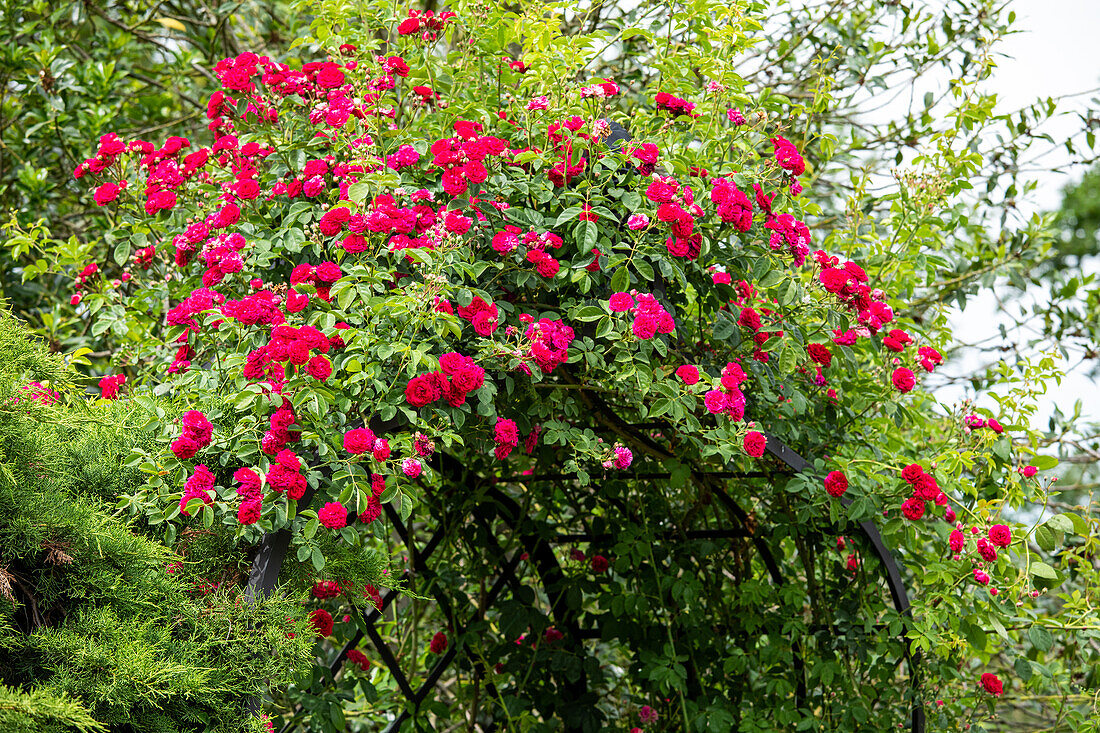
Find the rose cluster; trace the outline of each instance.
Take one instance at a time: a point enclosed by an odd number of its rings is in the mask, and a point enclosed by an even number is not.
[[[630,293],[622,292],[613,294],[609,300],[609,306],[612,312],[632,312],[634,319],[632,323],[632,332],[638,339],[647,340],[652,338],[658,333],[667,334],[675,330],[675,320],[651,294],[640,294],[634,291]]]
[[[440,357],[440,365],[441,371],[420,375],[409,380],[405,390],[406,401],[415,408],[423,407],[439,399],[446,399],[451,406],[458,407],[465,403],[468,393],[481,388],[485,380],[485,371],[472,359],[456,352],[448,352]]]

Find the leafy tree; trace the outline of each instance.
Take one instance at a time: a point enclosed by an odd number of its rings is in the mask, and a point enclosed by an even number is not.
[[[24,235],[45,232],[65,243],[74,256],[109,223],[101,211],[84,198],[71,173],[86,156],[85,143],[109,132],[140,136],[170,130],[186,135],[203,129],[204,99],[215,88],[208,70],[222,57],[239,53],[243,44],[257,51],[283,49],[295,33],[293,21],[279,2],[231,2],[214,5],[202,2],[145,3],[116,0],[93,2],[5,2],[0,13],[0,213],[15,247],[4,252],[0,295],[7,297],[15,311],[42,328],[57,349],[82,332],[79,320],[59,311],[64,281],[26,282],[23,275],[42,271],[32,250],[18,244]]]

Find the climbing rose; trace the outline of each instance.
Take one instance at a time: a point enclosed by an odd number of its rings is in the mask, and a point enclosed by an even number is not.
[[[408,383],[405,390],[406,401],[414,407],[423,407],[438,399],[440,395],[438,390],[430,380],[424,375],[412,378]]]
[[[766,438],[762,433],[755,431],[750,431],[745,436],[743,442],[743,447],[747,454],[753,457],[760,457],[764,455],[766,444]]]
[[[916,498],[908,498],[902,505],[902,512],[905,517],[912,521],[916,521],[922,518],[926,507],[924,501]]]
[[[332,368],[331,364],[327,358],[321,355],[316,355],[309,360],[306,369],[309,374],[316,379],[323,382],[327,380],[332,373]]]
[[[1009,546],[1012,541],[1012,535],[1009,527],[1002,524],[992,525],[988,533],[989,539],[993,545],[1004,548]]]
[[[989,673],[983,673],[980,679],[981,685],[985,691],[994,696],[1000,696],[1003,692],[1003,683],[995,674]]]
[[[324,609],[316,609],[310,613],[310,623],[320,637],[327,637],[331,635],[333,630],[333,619],[330,613]]]
[[[991,579],[989,575],[983,571],[975,567],[973,571],[973,576],[976,582],[983,586],[989,584]]]
[[[100,379],[99,384],[104,399],[112,400],[118,398],[121,386],[127,381],[125,375],[111,375],[105,376]]]
[[[698,369],[693,365],[682,365],[675,372],[677,377],[685,384],[689,386],[698,383],[700,377]]]
[[[610,309],[614,312],[624,312],[629,310],[634,307],[634,301],[632,296],[628,293],[622,292],[612,294],[609,300]]]
[[[348,662],[357,666],[364,671],[368,670],[370,666],[370,662],[363,652],[357,649],[350,649],[347,654],[347,660]]]
[[[358,455],[372,451],[376,438],[372,431],[366,428],[356,428],[345,433],[343,445],[345,450],[354,455]]]
[[[924,473],[922,467],[918,464],[908,464],[902,471],[902,476],[904,480],[910,483],[914,482]]]
[[[728,405],[728,399],[725,393],[719,390],[709,390],[704,397],[704,403],[708,411],[712,413],[719,413],[725,410]]]
[[[245,525],[250,525],[255,523],[260,519],[262,511],[262,501],[258,499],[242,501],[237,514],[239,523]]]
[[[839,498],[846,492],[849,486],[848,480],[845,474],[839,471],[832,471],[826,477],[824,483],[827,493],[834,498]]]
[[[900,367],[893,372],[891,379],[893,384],[899,392],[906,393],[912,390],[915,385],[915,378],[914,373],[909,369],[904,367]]]
[[[318,599],[323,600],[334,598],[338,596],[342,592],[338,582],[331,580],[319,580],[313,585],[312,592],[313,596]]]
[[[996,419],[990,418],[986,423],[988,427],[998,434],[1003,433],[1003,428],[1000,423]]]
[[[602,573],[607,571],[609,567],[609,561],[604,557],[600,555],[594,555],[590,561],[590,565],[594,573]]]
[[[93,198],[98,206],[104,206],[117,198],[119,192],[119,188],[115,183],[107,182],[98,187],[95,192]]]
[[[807,346],[807,350],[808,354],[813,361],[826,367],[830,365],[832,359],[832,355],[828,348],[822,344],[814,343]]]
[[[1021,472],[1024,477],[1029,478],[1035,476],[1038,470],[1035,466],[1029,465],[1022,468]]]
[[[643,723],[652,723],[657,721],[658,717],[657,712],[650,706],[646,705],[641,708],[639,712],[639,720]]]
[[[185,413],[181,420],[183,431],[181,438],[191,441],[194,445],[194,451],[204,448],[211,443],[213,426],[201,411],[192,410]],[[175,443],[172,449],[175,453]],[[177,453],[177,457],[184,458]]]
[[[417,459],[413,458],[408,458],[403,461],[402,468],[404,475],[410,478],[415,478],[421,475],[422,467],[421,462]]]
[[[432,654],[440,654],[447,649],[448,641],[446,634],[441,631],[435,634],[431,640],[429,649]]]
[[[789,141],[781,137],[777,137],[772,139],[774,150],[775,159],[783,169],[788,170],[792,175],[798,176],[805,172],[805,164],[803,159],[794,145]]]
[[[328,502],[318,511],[318,518],[321,524],[327,528],[332,529],[339,529],[346,526],[347,514],[346,508],[340,502]]]
[[[620,445],[616,445],[613,451],[615,455],[614,463],[615,467],[623,471],[631,465],[633,458],[632,452],[627,448]]]
[[[956,529],[951,534],[949,538],[949,545],[953,553],[960,553],[965,544],[965,535],[960,531]]]
[[[377,438],[374,443],[373,450],[373,455],[376,460],[380,462],[387,460],[390,456],[391,450],[387,439]]]

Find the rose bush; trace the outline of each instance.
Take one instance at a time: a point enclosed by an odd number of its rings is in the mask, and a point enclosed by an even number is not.
[[[592,38],[560,35],[555,16],[459,4],[453,12],[379,11],[364,25],[342,6],[324,7],[313,27],[321,54],[299,67],[245,51],[211,70],[222,86],[207,103],[209,138],[126,139],[107,134],[74,174],[113,216],[101,257],[78,268],[71,302],[98,333],[131,338],[137,379],[105,381],[104,398],[128,397],[147,410],[161,445],[131,457],[149,480],[118,507],[163,530],[170,546],[194,523],[243,548],[285,529],[292,539],[284,590],[313,590],[307,609],[319,638],[343,641],[377,608],[423,670],[454,644],[473,677],[454,716],[484,715],[535,730],[554,717],[577,729],[664,725],[670,730],[881,729],[899,724],[918,703],[945,728],[967,724],[965,711],[1004,692],[986,666],[995,630],[1021,683],[1042,677],[1061,690],[1080,682],[1078,670],[1041,657],[1053,646],[1034,599],[1065,578],[1050,553],[1070,534],[1089,535],[1087,519],[1067,512],[1027,526],[999,519],[1003,507],[1044,501],[1049,482],[1016,470],[1033,449],[1031,393],[1007,394],[1000,415],[940,411],[919,389],[919,379],[942,363],[943,316],[915,322],[899,315],[936,263],[910,236],[901,247],[854,217],[851,231],[814,227],[813,176],[804,147],[830,145],[768,115],[768,100],[748,100],[732,63],[752,41],[738,12],[716,10],[696,22],[708,45],[697,69],[665,60],[659,90],[626,92],[613,78],[583,78]],[[544,530],[580,525],[586,546],[561,555],[565,573],[546,600],[517,592],[510,612],[463,636],[452,612],[409,599],[394,612],[380,592],[420,568],[391,543],[420,523],[476,517],[490,495]],[[318,671],[273,703],[298,706],[323,730],[368,707],[364,730],[402,708],[398,683],[376,667],[329,680],[321,669],[351,653],[319,640]],[[900,184],[889,225],[916,231],[949,230],[951,197],[968,186],[973,167],[953,152],[948,128],[926,166],[945,178],[934,187]],[[876,564],[851,536],[856,523],[873,519],[904,564],[914,594],[911,618],[889,607]],[[549,586],[543,566],[521,565],[531,537],[518,532],[505,547],[451,548],[449,586],[459,592],[493,576],[469,566],[480,551]],[[796,447],[814,468],[790,477],[764,455],[772,439]],[[600,620],[599,643],[584,647],[577,623],[563,630],[555,598],[565,598],[573,619]],[[744,532],[729,548],[704,540],[733,522]],[[769,565],[764,549],[789,561],[786,582]],[[172,420],[155,399],[168,396],[185,409]],[[1070,615],[1089,604],[1085,596],[1066,600]],[[896,668],[919,649],[924,663]],[[1032,370],[1037,382],[1052,371],[1045,362]]]

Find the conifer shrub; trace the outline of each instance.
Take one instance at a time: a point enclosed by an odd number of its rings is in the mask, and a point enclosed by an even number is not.
[[[236,583],[214,586],[195,580],[222,571],[228,560],[224,552],[181,556],[114,515],[103,499],[136,488],[145,476],[125,465],[133,449],[150,441],[142,414],[126,403],[91,403],[73,384],[74,373],[37,343],[6,313],[0,316],[0,630],[0,721],[4,730],[234,731],[256,729],[261,722],[249,713],[250,700],[267,684],[285,685],[308,660],[309,643],[299,602],[285,597],[245,599]]]

